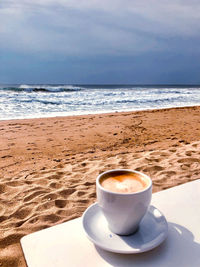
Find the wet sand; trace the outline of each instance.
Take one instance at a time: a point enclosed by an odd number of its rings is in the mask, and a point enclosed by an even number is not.
[[[26,266],[19,241],[22,236],[41,229],[79,217],[87,207],[96,201],[95,184],[96,176],[103,171],[115,168],[128,168],[138,170],[150,175],[153,181],[153,192],[158,191],[200,178],[200,107],[189,107],[146,111],[116,113],[81,116],[35,119],[0,121],[0,166],[1,170],[0,179],[0,266],[15,266],[22,267]]]

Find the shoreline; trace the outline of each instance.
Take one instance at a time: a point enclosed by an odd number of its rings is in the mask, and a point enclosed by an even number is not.
[[[133,169],[143,172],[151,177],[153,182],[153,193],[162,190],[200,178],[199,156],[200,152],[200,106],[192,106],[138,111],[106,113],[85,115],[11,120],[0,120],[1,143],[0,152],[0,166],[1,170],[0,193],[0,248],[1,252],[0,261],[4,266],[26,267],[19,241],[24,235],[76,218],[82,215],[86,208],[96,201],[95,182],[97,175],[105,170],[119,168]]]
[[[148,111],[160,110],[171,109],[187,108],[200,107],[200,104],[196,104],[198,105],[193,105],[179,106],[175,107],[173,106],[165,107],[153,108],[143,109],[139,109],[115,111],[108,111],[102,112],[102,111],[91,113],[70,114],[62,114],[64,115],[58,114],[59,115],[52,114],[52,116],[47,116],[45,115],[41,117],[34,117],[16,118],[8,118],[4,119],[0,118],[0,122],[2,121],[25,120],[44,119],[55,118],[72,117],[86,116],[93,115],[99,115],[121,113],[139,112]]]

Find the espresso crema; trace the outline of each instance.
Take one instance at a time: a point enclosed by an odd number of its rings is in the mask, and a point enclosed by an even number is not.
[[[101,183],[102,187],[106,189],[107,190],[118,193],[133,193],[143,191],[148,185],[148,180],[142,177],[138,174],[134,173],[122,173],[120,174],[112,174],[112,176],[110,176],[103,178],[102,179],[100,183]]]

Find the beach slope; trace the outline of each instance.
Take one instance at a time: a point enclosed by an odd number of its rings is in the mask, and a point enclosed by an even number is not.
[[[128,168],[138,170],[150,175],[153,181],[153,192],[158,191],[200,178],[200,107],[187,107],[167,109],[79,116],[35,119],[0,121],[0,166],[1,170],[0,179],[0,266],[15,266],[22,267],[26,266],[19,241],[21,237],[32,232],[81,216],[84,210],[90,205],[96,201],[95,180],[98,174],[106,170],[117,168]]]

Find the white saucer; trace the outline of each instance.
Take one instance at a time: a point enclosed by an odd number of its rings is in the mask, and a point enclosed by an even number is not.
[[[103,249],[109,251],[117,253],[129,254],[145,252],[154,248],[161,244],[167,236],[168,230],[168,225],[166,220],[163,214],[157,209],[153,206],[150,206],[148,211],[141,222],[138,231],[134,234],[127,236],[122,236],[115,234],[110,231],[108,227],[107,222],[100,208],[96,202],[88,208],[84,213],[82,219],[83,227],[88,237],[94,244]]]

